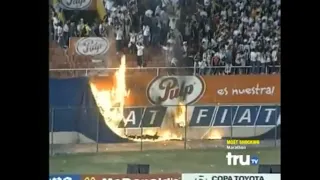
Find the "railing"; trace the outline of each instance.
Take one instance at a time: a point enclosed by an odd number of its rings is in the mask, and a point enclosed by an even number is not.
[[[247,146],[244,148],[267,147],[275,147],[280,145],[280,133],[279,129],[280,121],[280,104],[252,105],[218,105],[212,104],[204,106],[168,106],[162,107],[158,106],[148,107],[126,107],[123,116],[123,121],[114,122],[106,117],[102,117],[97,107],[58,107],[49,109],[49,130],[50,154],[62,153],[85,152],[126,151],[131,151],[181,149],[194,149],[227,148],[225,139],[239,138],[261,140],[260,145]],[[172,113],[178,113],[175,117]]]
[[[226,74],[225,71],[226,69],[223,65],[218,67],[208,67],[204,68],[194,67],[147,67],[141,68],[131,67],[127,67],[126,70],[128,74],[136,72],[143,72],[154,73],[154,75],[165,75],[169,74],[174,75],[172,74],[183,75],[193,75],[197,74],[202,75],[222,75]],[[72,77],[79,76],[102,75],[107,75],[116,71],[119,68],[75,68],[73,69],[49,69],[50,75],[55,76],[59,76],[59,74],[65,74]],[[273,74],[280,72],[281,66],[278,65],[274,66],[257,67],[249,66],[233,66],[228,74]]]

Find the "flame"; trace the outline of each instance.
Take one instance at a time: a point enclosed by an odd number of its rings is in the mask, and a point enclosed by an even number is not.
[[[130,96],[130,90],[127,89],[126,84],[126,60],[125,56],[121,56],[121,63],[119,69],[115,73],[114,77],[116,82],[114,86],[110,89],[99,90],[94,83],[90,83],[91,90],[93,95],[95,99],[100,112],[104,118],[105,122],[112,131],[119,136],[125,138],[135,141],[161,141],[175,139],[182,139],[182,137],[173,132],[169,129],[142,129],[142,132],[136,133],[137,135],[134,136],[126,134],[126,128],[117,128],[122,121],[126,126],[127,122],[124,116],[124,110],[125,102],[126,98]],[[181,126],[185,126],[185,106],[179,106],[177,112],[180,112],[175,117],[175,122]],[[184,109],[179,110],[180,107]],[[140,136],[140,138],[137,137]]]
[[[90,83],[91,90],[95,99],[101,114],[102,114],[106,123],[115,133],[122,137],[124,136],[124,129],[118,128],[119,123],[124,120],[123,116],[124,112],[125,98],[129,96],[130,92],[130,91],[126,89],[125,76],[126,68],[126,60],[124,55],[121,59],[121,63],[118,71],[115,72],[115,77],[116,83],[114,88],[108,90],[104,89],[102,90],[98,90],[94,83]]]
[[[175,124],[177,124],[181,127],[185,127],[186,125],[186,106],[181,102],[179,102],[178,107],[177,105],[176,111],[174,115],[174,120]]]
[[[222,136],[220,132],[215,130],[212,130],[209,134],[207,138],[205,139],[214,140],[222,139]]]
[[[123,138],[126,138],[135,141],[145,141],[154,142],[170,140],[182,140],[185,128],[188,122],[187,121],[186,106],[180,101],[177,107],[172,108],[168,117],[166,117],[165,122],[166,126],[158,128],[138,129],[133,130],[135,135],[128,135],[128,129],[124,128],[118,128],[119,124],[123,122],[124,126],[128,123],[124,116],[124,109],[126,98],[128,98],[130,94],[130,90],[127,89],[126,84],[126,60],[125,56],[121,56],[121,63],[118,70],[115,72],[114,77],[115,83],[112,88],[106,89],[98,89],[96,85],[91,82],[90,85],[92,93],[95,99],[100,112],[103,117],[106,124],[114,133]],[[221,135],[215,131],[209,134],[206,139],[221,139]]]

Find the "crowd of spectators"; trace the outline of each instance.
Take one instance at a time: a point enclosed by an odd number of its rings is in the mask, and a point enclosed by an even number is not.
[[[64,24],[58,19],[57,12],[62,10],[58,7],[52,7],[52,22],[50,27],[52,40],[57,42],[62,48],[67,48],[69,37],[100,36],[115,39],[117,53],[122,53],[124,48],[137,56],[137,65],[140,69],[146,66],[144,52],[152,48],[162,49],[167,66],[182,67],[190,66],[195,68],[197,73],[204,75],[243,74],[272,74],[280,72],[281,50],[281,4],[280,0],[165,0],[118,0],[103,0],[107,13],[103,21],[85,22],[83,18],[66,20]]]

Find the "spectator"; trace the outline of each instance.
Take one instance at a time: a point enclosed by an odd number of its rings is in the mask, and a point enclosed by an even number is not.
[[[252,68],[251,68],[250,72],[254,74],[256,73],[257,61],[257,55],[254,49],[251,49],[250,58],[250,64]]]
[[[233,1],[217,0],[213,2],[209,0],[204,0],[200,3],[193,4],[191,0],[167,0],[155,1],[143,4],[143,1],[131,0],[113,1],[115,0],[103,0],[107,13],[105,20],[100,23],[96,33],[94,28],[88,27],[94,22],[84,22],[83,17],[79,19],[70,19],[63,26],[63,39],[59,33],[61,29],[61,25],[55,9],[60,12],[61,8],[51,8],[53,39],[64,45],[68,44],[67,39],[74,36],[91,36],[95,34],[102,37],[107,36],[109,30],[115,34],[117,53],[122,52],[122,43],[127,43],[131,53],[133,53],[136,47],[140,47],[139,54],[149,50],[150,45],[155,48],[160,44],[165,51],[167,66],[171,66],[171,62],[174,57],[177,66],[184,65],[188,56],[193,56],[193,64],[200,68],[202,74],[212,74],[216,75],[225,74],[239,74],[250,73],[254,74],[267,73],[278,73],[277,67],[280,63],[281,0],[275,0],[268,1],[262,0],[241,0]],[[144,66],[138,61],[139,68]],[[182,55],[179,55],[179,51],[182,51]]]
[[[117,27],[116,30],[116,50],[118,55],[119,53],[120,52],[122,48],[122,44],[123,32],[120,27]]]
[[[143,55],[144,53],[143,54],[144,47],[142,43],[141,42],[137,42],[136,46],[137,48],[137,62],[138,68],[142,68],[144,65]]]
[[[67,44],[69,44],[69,24],[68,26],[69,22],[68,22],[64,24],[63,27],[63,43],[64,47],[67,47]]]
[[[130,53],[134,53],[135,51],[135,46],[134,46],[136,43],[136,33],[132,32],[130,34],[130,40],[128,46]]]
[[[225,59],[225,74],[229,74],[231,73],[232,63],[232,57],[231,46],[228,46],[227,49]]]
[[[62,47],[64,47],[63,31],[63,30],[61,26],[61,23],[58,23],[57,28],[56,32],[57,30],[57,37],[58,35],[57,40],[58,44]]]

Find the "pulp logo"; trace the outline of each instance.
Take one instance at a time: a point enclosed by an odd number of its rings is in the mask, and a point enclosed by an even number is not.
[[[244,155],[232,155],[231,151],[230,153],[229,151],[226,156],[227,160],[227,164],[230,165],[238,165],[238,163],[243,166],[256,165],[258,165],[259,161],[259,158],[257,156],[253,156],[247,155],[246,156],[244,160]]]
[[[182,102],[184,105],[192,104],[196,102],[201,98],[204,93],[205,89],[205,83],[203,79],[199,76],[158,76],[152,80],[149,84],[147,88],[147,95],[149,102],[155,105],[161,105],[166,106],[173,105],[177,105]]]
[[[80,38],[75,45],[75,47],[77,54],[82,55],[94,56],[96,55],[105,54],[109,48],[109,40],[108,42],[107,38],[93,37],[90,37],[86,38]]]
[[[61,4],[64,9],[71,10],[81,10],[86,9],[91,5],[92,1],[93,0],[61,0]]]

